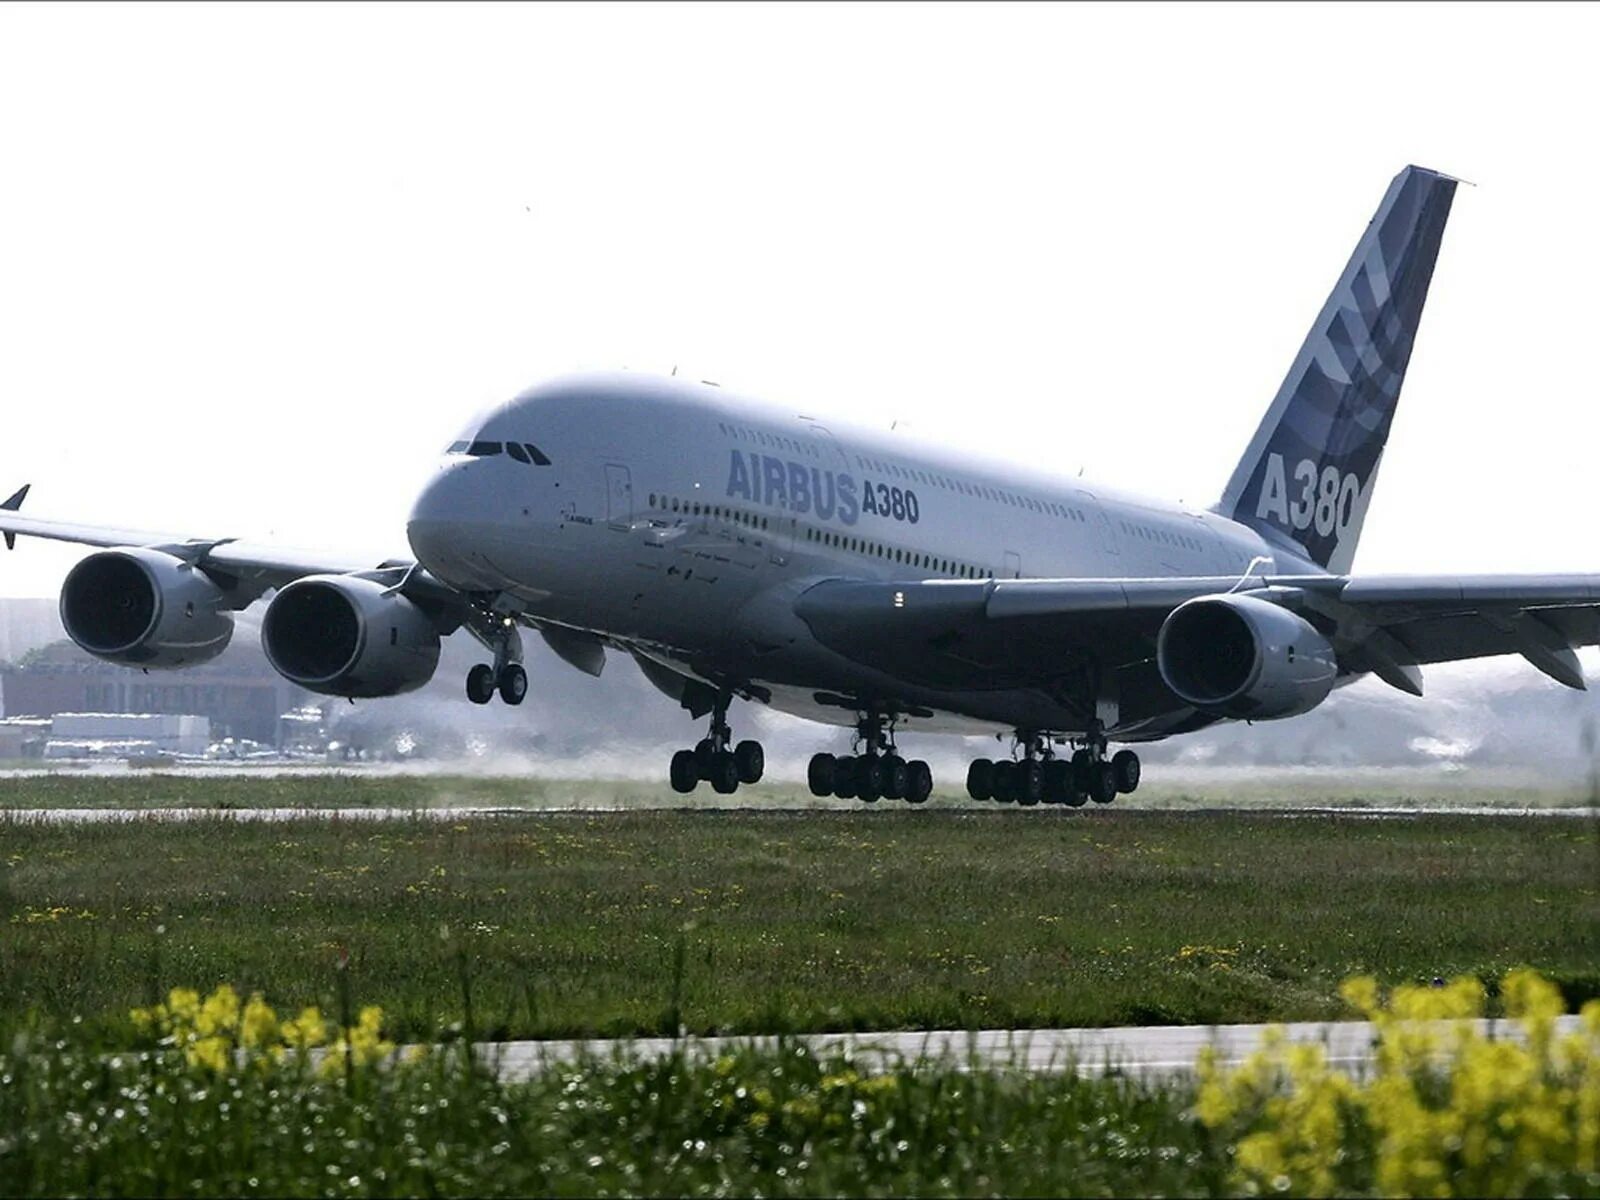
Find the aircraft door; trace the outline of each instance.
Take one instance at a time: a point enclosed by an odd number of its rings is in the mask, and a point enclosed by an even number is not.
[[[1094,524],[1099,538],[1101,550],[1108,556],[1119,556],[1119,549],[1110,519],[1092,493],[1080,490],[1075,493],[1078,500],[1086,507],[1090,519]]]
[[[1016,579],[1021,577],[1021,570],[1020,555],[1014,551],[1006,550],[1003,555],[1002,578]]]
[[[620,464],[608,463],[605,467],[607,523],[611,529],[626,531],[630,528],[634,513],[634,506],[630,471],[628,467]]]

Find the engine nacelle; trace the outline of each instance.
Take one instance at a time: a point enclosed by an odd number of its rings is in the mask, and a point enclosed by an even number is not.
[[[235,623],[222,589],[204,571],[171,554],[147,548],[133,547],[100,551],[86,557],[69,572],[61,592],[59,610],[65,631],[80,648],[104,660],[147,668],[173,668],[205,662],[221,654],[231,640]]]
[[[1157,662],[1163,680],[1179,698],[1205,712],[1241,719],[1270,719],[1290,717],[1310,711],[1327,697],[1336,681],[1337,663],[1333,648],[1315,628],[1299,616],[1269,601],[1246,595],[1221,595],[1196,598],[1177,607],[1164,622],[1158,635]]]
[[[307,576],[282,588],[267,606],[262,623],[262,646],[274,669],[292,682],[313,692],[351,698],[369,698],[397,695],[421,687],[433,677],[440,654],[440,636],[433,622],[413,602],[372,580],[342,575]]]

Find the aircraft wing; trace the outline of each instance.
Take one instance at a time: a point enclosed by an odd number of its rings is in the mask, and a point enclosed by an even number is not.
[[[17,536],[35,537],[94,547],[144,547],[162,550],[190,561],[218,579],[241,608],[271,589],[310,574],[392,574],[397,581],[406,576],[406,593],[438,600],[457,598],[454,592],[419,569],[410,557],[381,559],[365,558],[345,553],[297,549],[229,538],[202,538],[156,531],[144,531],[33,518],[0,504],[0,531],[9,546]]]
[[[1600,575],[1492,575],[1457,577],[1312,575],[1231,577],[868,582],[828,579],[798,597],[795,611],[824,645],[859,661],[923,686],[1049,687],[1088,661],[1109,669],[1133,668],[1154,659],[1157,635],[1168,614],[1187,599],[1230,592],[1254,595],[1298,612],[1325,632],[1347,672],[1371,671],[1400,689],[1420,694],[1419,664],[1515,653],[1568,687],[1585,686],[1572,648],[1600,643]]]

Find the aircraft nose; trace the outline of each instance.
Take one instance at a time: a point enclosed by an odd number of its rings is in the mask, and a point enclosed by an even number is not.
[[[454,547],[459,547],[463,528],[472,521],[478,506],[474,501],[475,482],[470,477],[471,463],[454,463],[441,468],[423,488],[414,502],[407,524],[407,535],[413,551],[423,565],[436,570],[435,564],[450,558]]]

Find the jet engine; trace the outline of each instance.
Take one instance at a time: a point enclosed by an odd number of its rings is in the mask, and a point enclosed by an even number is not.
[[[374,581],[354,576],[317,575],[304,577],[282,588],[267,606],[262,623],[262,646],[273,667],[290,681],[313,692],[351,698],[371,698],[397,695],[424,686],[434,674],[440,654],[440,636],[432,620],[414,602]]]
[[[1256,597],[1228,594],[1195,598],[1179,606],[1165,620],[1158,635],[1157,664],[1164,682],[1179,698],[1205,712],[1240,719],[1277,719],[1303,714],[1320,704],[1332,690],[1337,674],[1336,655],[1326,639],[1305,619],[1271,602]]]
[[[235,623],[222,588],[199,568],[171,554],[148,548],[132,547],[100,551],[86,557],[69,572],[61,592],[59,610],[64,629],[78,646],[97,657],[121,664],[149,668],[173,668],[205,662],[218,656],[231,641]]]

